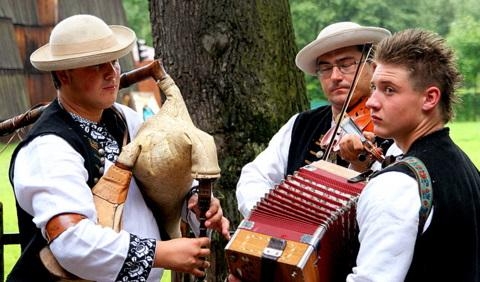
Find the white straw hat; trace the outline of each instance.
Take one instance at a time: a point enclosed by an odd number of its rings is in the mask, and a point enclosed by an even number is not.
[[[316,67],[316,61],[318,57],[324,54],[337,49],[349,46],[361,45],[369,43],[377,43],[385,37],[386,37],[392,34],[387,29],[376,27],[367,27],[351,22],[339,22],[330,25],[321,30],[316,39],[304,47],[297,55],[295,60],[297,67],[308,74],[315,75]]]
[[[49,43],[39,48],[31,54],[30,59],[33,66],[38,69],[44,71],[64,70],[95,65],[115,60],[129,53],[135,44],[136,37],[134,31],[124,26],[112,25],[107,25],[104,21],[97,17],[90,15],[81,15],[72,16],[65,19],[58,23],[53,29],[50,35]]]

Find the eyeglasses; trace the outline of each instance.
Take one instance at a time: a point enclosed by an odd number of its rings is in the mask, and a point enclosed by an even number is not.
[[[321,63],[317,65],[317,69],[316,71],[317,77],[326,78],[330,77],[333,71],[333,67],[337,67],[339,71],[343,74],[350,74],[354,73],[356,69],[356,65],[360,63],[360,61],[358,61],[353,58],[345,58],[340,60],[339,60],[337,64]]]

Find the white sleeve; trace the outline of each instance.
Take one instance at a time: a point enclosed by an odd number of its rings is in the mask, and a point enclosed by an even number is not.
[[[239,210],[244,217],[247,217],[251,210],[260,199],[271,189],[277,184],[281,182],[284,178],[286,173],[288,159],[289,149],[291,141],[292,128],[298,115],[298,113],[290,118],[288,122],[280,128],[280,129],[271,139],[266,149],[259,154],[254,160],[243,167],[241,173],[236,189],[236,194]]]
[[[45,135],[36,138],[20,150],[15,162],[14,175],[14,188],[17,199],[21,207],[30,214],[34,216],[33,220],[37,227],[43,230],[47,222],[55,215],[68,212],[81,214],[95,221],[97,216],[90,187],[86,184],[88,177],[88,173],[83,164],[85,159],[77,152],[63,139],[54,135]]]
[[[386,172],[372,179],[364,189],[359,198],[357,210],[357,219],[360,230],[359,236],[360,248],[357,258],[357,266],[353,268],[353,273],[347,276],[347,282],[360,281],[404,281],[412,260],[419,222],[420,199],[416,180],[403,173],[397,172]]]
[[[130,241],[130,234],[125,231],[116,232],[109,228],[104,228],[99,225],[95,225],[92,221],[85,219],[73,226],[67,229],[50,244],[50,249],[61,265],[67,270],[85,279],[97,281],[115,281],[128,253]]]
[[[103,228],[97,224],[97,215],[90,187],[86,183],[89,175],[83,165],[84,159],[66,141],[56,135],[44,135],[36,138],[20,150],[15,162],[14,190],[20,206],[33,216],[33,221],[44,235],[47,222],[57,214],[68,213],[77,213],[88,217],[78,224],[69,228],[53,241],[50,245],[52,252],[65,269],[85,279],[101,281],[114,281],[123,265],[128,254],[130,239],[130,235],[124,231],[117,233],[108,228]]]

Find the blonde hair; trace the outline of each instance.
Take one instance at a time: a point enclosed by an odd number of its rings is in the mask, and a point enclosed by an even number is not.
[[[445,40],[437,34],[432,32],[420,29],[407,29],[384,39],[377,46],[374,57],[374,61],[378,63],[396,65],[405,67],[410,73],[409,77],[415,90],[422,90],[433,85],[439,88],[441,92],[441,97],[440,104],[444,122],[450,121],[454,115],[453,105],[459,101],[456,92],[462,80],[462,76],[458,70],[455,54],[452,48],[447,45]]]

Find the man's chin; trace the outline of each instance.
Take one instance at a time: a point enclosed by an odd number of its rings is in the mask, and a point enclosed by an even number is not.
[[[330,99],[330,102],[333,107],[339,110],[341,110],[345,101],[346,97],[347,96],[338,96],[340,97],[335,97],[332,99]]]
[[[374,128],[373,133],[374,131],[375,136],[385,139],[390,139],[392,138],[391,134],[390,134],[384,130],[383,130],[380,128],[376,126],[374,126]]]

